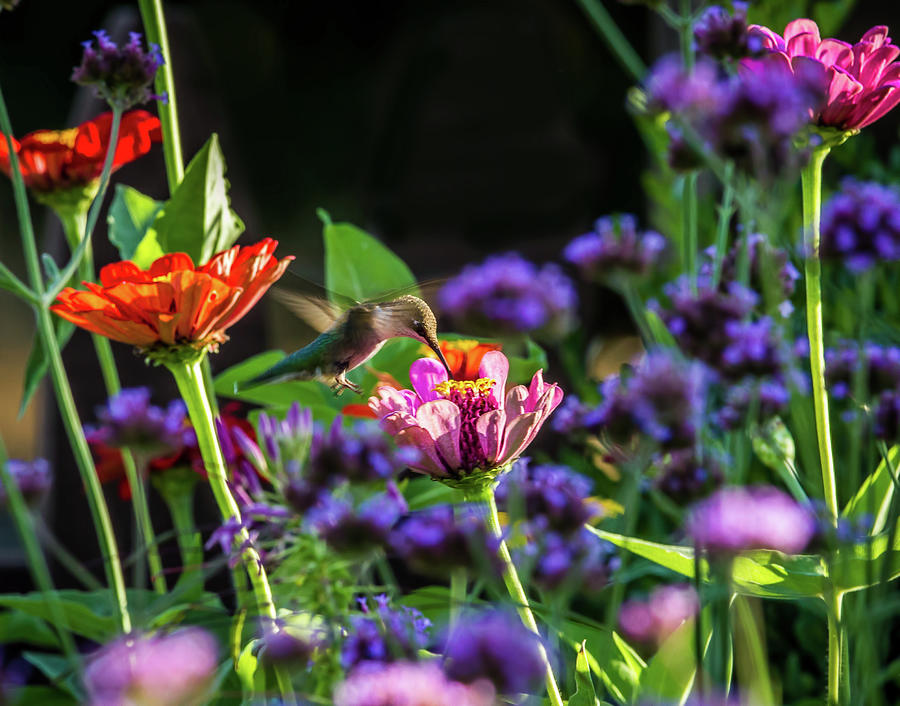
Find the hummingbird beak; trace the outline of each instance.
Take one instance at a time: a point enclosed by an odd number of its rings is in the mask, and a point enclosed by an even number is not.
[[[453,374],[436,339],[426,340],[427,344],[436,355],[447,371],[449,379],[453,379]]]

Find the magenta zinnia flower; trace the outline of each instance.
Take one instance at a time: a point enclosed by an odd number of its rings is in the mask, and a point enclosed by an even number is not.
[[[448,380],[446,369],[434,358],[422,358],[412,364],[410,374],[413,390],[401,390],[380,386],[368,404],[380,420],[382,428],[395,437],[398,443],[419,449],[422,458],[410,467],[438,478],[458,479],[476,470],[489,470],[503,467],[520,456],[535,437],[542,425],[562,400],[563,392],[555,383],[544,383],[541,370],[534,374],[529,387],[517,385],[504,394],[509,367],[508,359],[500,351],[490,351],[483,357],[479,370],[479,378],[473,381]]]
[[[826,95],[823,106],[811,116],[819,126],[836,128],[842,130],[857,130],[870,124],[883,116],[900,102],[900,62],[895,61],[900,54],[900,48],[891,44],[887,26],[876,26],[867,31],[859,41],[854,45],[832,38],[822,39],[817,24],[810,19],[797,19],[787,25],[783,37],[763,26],[755,25],[750,26],[750,35],[762,40],[762,46],[771,53],[761,59],[745,59],[741,64],[747,69],[766,72],[777,65],[809,79],[822,82]]]

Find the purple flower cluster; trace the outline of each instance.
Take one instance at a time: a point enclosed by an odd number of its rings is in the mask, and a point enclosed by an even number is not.
[[[50,489],[52,485],[53,479],[48,461],[42,458],[38,458],[30,462],[17,459],[8,459],[7,468],[13,481],[20,491],[26,503],[31,506],[37,505]],[[0,508],[6,507],[8,497],[1,480],[0,482]]]
[[[195,438],[193,430],[186,421],[186,408],[180,400],[173,401],[164,409],[150,404],[151,391],[148,387],[124,389],[109,399],[106,406],[96,409],[101,426],[88,430],[93,438],[110,446],[127,447],[138,453],[151,456],[159,456],[192,444]]]
[[[198,706],[207,702],[210,688],[218,666],[218,649],[213,636],[199,628],[185,628],[169,634],[143,635],[126,635],[107,645],[92,655],[84,674],[84,682],[92,706],[107,706],[123,704],[182,704],[186,706]]]
[[[655,231],[638,232],[635,216],[628,214],[619,216],[599,218],[595,223],[593,231],[573,239],[564,249],[563,258],[578,268],[582,275],[589,279],[604,279],[619,273],[645,275],[658,264],[666,249],[667,240]]]
[[[614,442],[626,443],[637,433],[643,434],[664,449],[681,448],[693,446],[702,424],[709,375],[700,363],[682,361],[671,352],[657,351],[648,354],[633,370],[630,376],[616,375],[607,378],[602,384],[603,401],[597,412],[598,426],[606,432]]]
[[[495,574],[499,573],[497,554],[499,543],[489,532],[482,517],[473,508],[465,506],[438,505],[407,515],[395,528],[390,539],[390,544],[394,552],[414,570],[426,574],[448,575],[455,568],[485,569]]]
[[[487,258],[482,264],[466,266],[461,273],[446,283],[438,293],[438,300],[441,308],[460,330],[483,332],[489,335],[524,333],[554,335],[565,333],[571,328],[577,303],[577,295],[573,284],[556,264],[548,263],[539,268],[516,253],[508,253]]]
[[[263,646],[259,656],[264,663],[291,666],[306,666],[321,641],[316,635],[300,634],[292,629],[283,625],[275,626],[269,625],[262,637]]]
[[[747,22],[747,3],[736,0],[732,3],[733,13],[718,4],[705,9],[693,26],[695,48],[699,53],[714,59],[739,59],[759,53],[762,49],[762,42],[760,38],[749,33],[749,26]]]
[[[371,663],[386,663],[403,660],[416,661],[419,651],[428,645],[431,622],[418,611],[407,607],[395,608],[391,606],[388,596],[380,595],[375,598],[374,608],[364,597],[358,600],[362,613],[350,617],[346,636],[341,649],[341,665],[347,671]]]
[[[733,283],[738,281],[738,263],[746,247],[749,264],[749,287],[755,292],[765,292],[768,285],[774,288],[774,293],[784,297],[784,302],[780,308],[782,316],[787,317],[792,311],[790,300],[795,291],[800,274],[791,261],[787,251],[772,246],[764,234],[754,233],[749,236],[748,242],[741,236],[724,256],[722,261],[719,285],[720,290],[727,292]],[[699,280],[701,288],[711,289],[715,255],[715,246],[711,246],[704,253],[704,258],[700,265]],[[766,278],[771,279],[767,284]]]
[[[841,189],[828,200],[822,211],[820,256],[824,259],[841,260],[852,272],[861,272],[872,268],[879,262],[891,262],[900,260],[900,189],[871,182],[862,182],[847,178],[841,185]]]
[[[552,430],[565,435],[571,435],[582,431],[596,429],[598,422],[597,407],[585,404],[576,395],[569,393],[556,411],[551,424]]]
[[[890,443],[894,443],[900,440],[900,391],[893,390],[882,393],[879,397],[874,413],[873,424],[873,433],[876,438]]]
[[[855,377],[862,365],[866,367],[866,389],[870,395],[877,396],[886,392],[896,391],[900,386],[900,347],[867,342],[862,347],[854,341],[845,341],[832,348],[827,349],[825,353],[825,373],[830,395],[836,399],[846,399],[851,395]]]
[[[713,554],[732,555],[749,549],[772,549],[788,553],[799,553],[806,547],[816,532],[816,518],[812,510],[797,503],[789,496],[774,487],[760,486],[748,488],[738,487],[723,488],[693,508],[687,523],[687,531],[697,546]]]
[[[334,706],[491,706],[495,705],[494,691],[487,682],[465,685],[448,679],[439,666],[432,662],[395,662],[378,669],[358,669],[336,688],[334,695]]]
[[[445,674],[451,679],[468,684],[489,681],[499,694],[514,694],[531,693],[538,688],[545,672],[545,663],[539,638],[524,627],[514,615],[505,612],[493,611],[464,616],[450,631],[443,652]]]
[[[677,121],[669,129],[674,141],[670,148],[670,159],[676,168],[693,168],[701,165],[702,159],[687,143],[678,122],[686,125],[697,135],[704,147],[735,163],[738,168],[754,175],[761,180],[768,180],[787,169],[799,167],[803,157],[794,146],[794,139],[808,123],[811,113],[824,99],[824,89],[820,84],[788,71],[775,71],[764,74],[748,71],[736,76],[723,76],[714,62],[701,58],[691,72],[687,72],[678,58],[668,57],[660,61],[651,73],[647,85],[650,109],[669,111]]]
[[[71,80],[80,85],[93,87],[97,96],[105,100],[112,106],[125,110],[152,100],[166,99],[153,93],[153,84],[157,71],[164,62],[158,45],[150,44],[149,51],[144,51],[140,33],[130,33],[128,43],[120,47],[110,39],[105,31],[99,30],[93,33],[96,40],[96,49],[93,41],[83,42],[84,51],[80,65],[73,70]]]
[[[699,601],[695,589],[687,584],[674,584],[656,588],[646,600],[630,600],[621,605],[618,620],[621,631],[630,641],[647,645],[658,646],[682,624],[696,615],[699,609]]]
[[[717,459],[707,454],[702,457],[698,455],[696,448],[685,448],[671,451],[656,459],[656,472],[655,485],[665,494],[680,503],[685,503],[706,495],[719,486],[724,478],[721,465]]]
[[[529,541],[520,553],[521,563],[529,568],[532,582],[547,591],[576,587],[598,592],[605,586],[618,561],[611,545],[599,539],[584,529],[584,525],[603,514],[600,507],[589,502],[591,482],[564,466],[531,465],[521,461],[502,479],[496,490],[497,503]]]
[[[369,497],[356,508],[350,500],[327,496],[311,509],[307,518],[310,525],[316,532],[335,551],[346,554],[361,554],[387,545],[394,525],[407,510],[407,504],[394,484],[389,482],[387,492]]]

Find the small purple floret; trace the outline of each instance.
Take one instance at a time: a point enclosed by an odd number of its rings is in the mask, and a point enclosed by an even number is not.
[[[104,30],[94,32],[96,47],[92,41],[83,42],[84,50],[81,63],[73,71],[71,80],[80,85],[92,86],[97,97],[104,99],[113,107],[125,110],[152,100],[165,100],[153,92],[153,84],[157,71],[164,62],[158,45],[150,44],[149,50],[144,50],[140,33],[129,33],[129,41],[120,47],[109,38]]]

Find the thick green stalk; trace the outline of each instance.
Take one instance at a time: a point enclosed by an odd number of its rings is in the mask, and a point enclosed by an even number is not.
[[[450,623],[451,629],[456,623],[466,602],[468,577],[466,568],[457,568],[451,573],[450,580]]]
[[[146,553],[152,587],[158,594],[165,594],[167,590],[162,564],[150,515],[144,484],[139,475],[135,458],[130,449],[122,447],[120,451],[127,480],[132,492],[132,501],[138,533],[137,539]],[[121,391],[121,385],[109,338],[92,332],[91,336],[108,397],[112,397]],[[65,210],[62,209],[55,211],[60,218],[70,249],[74,253],[87,231],[87,214],[82,208]],[[95,281],[95,275],[92,248],[88,243],[79,267],[80,277],[85,281]],[[114,151],[115,145],[111,141],[110,149]],[[98,199],[103,197],[98,193]]]
[[[180,582],[190,586],[188,597],[199,596],[203,588],[203,569],[204,556],[201,536],[196,527],[193,509],[194,489],[198,476],[192,468],[172,468],[152,475],[152,482],[166,503],[175,529],[182,565]]]
[[[157,111],[160,119],[163,136],[163,148],[167,178],[170,194],[174,191],[183,179],[184,169],[179,130],[175,87],[165,18],[161,0],[139,0],[139,6],[147,40],[159,46],[164,62],[156,77],[155,87],[158,94],[167,96],[167,101],[157,101]]]
[[[823,483],[825,501],[830,521],[837,527],[838,515],[838,501],[831,438],[827,392],[825,382],[824,342],[822,308],[821,265],[819,257],[822,166],[831,148],[823,146],[815,149],[808,165],[802,171],[803,216],[805,257],[805,276],[807,307],[807,325],[810,353],[810,361],[816,429]]]
[[[210,486],[224,521],[235,520],[240,522],[242,513],[228,487],[226,465],[217,438],[211,406],[207,397],[201,370],[200,355],[192,360],[167,363],[185,403],[198,440],[200,450],[207,473]],[[248,545],[242,550],[241,557],[250,580],[259,611],[268,618],[275,620],[276,611],[266,573],[258,553],[249,543],[249,535],[245,529],[237,533],[234,546]]]
[[[46,306],[34,306],[38,332],[49,361],[51,376],[60,412],[86,492],[89,506],[102,551],[108,585],[113,595],[113,600],[122,631],[126,633],[132,630],[120,560],[107,506],[77,412],[63,364],[50,313]],[[2,90],[0,88],[0,130],[5,134],[10,161],[10,170],[25,259],[31,285],[36,294],[46,301],[33,226],[31,219],[24,180],[21,174],[18,158],[11,141],[12,127]],[[106,162],[111,166],[109,155]],[[70,274],[61,281],[66,282]]]
[[[540,637],[540,632],[530,607],[528,597],[522,585],[502,532],[495,499],[493,485],[489,484],[481,488],[467,489],[464,496],[468,502],[476,503],[484,508],[485,521],[489,530],[499,542],[498,553],[503,566],[503,578],[509,594],[515,604],[523,624],[532,632]],[[563,701],[546,651],[541,645],[541,651],[546,663],[545,679],[548,697],[552,706],[563,706]]]
[[[52,615],[52,623],[59,637],[61,646],[75,674],[80,674],[82,665],[80,656],[69,628],[67,620],[58,596],[55,591],[49,569],[41,549],[29,509],[19,487],[8,470],[5,446],[0,438],[0,487],[4,488],[8,507],[15,523],[28,559],[30,571],[35,584],[40,592]]]
[[[829,597],[826,604],[828,627],[828,683],[827,702],[828,706],[838,706],[845,701],[841,698],[842,690],[847,687],[843,684],[843,663],[844,637],[842,633],[842,594],[835,593]]]

